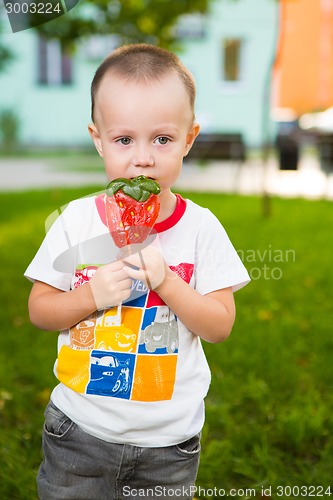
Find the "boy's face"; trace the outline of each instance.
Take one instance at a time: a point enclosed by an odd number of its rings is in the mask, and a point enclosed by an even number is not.
[[[160,185],[162,192],[170,188],[176,182],[181,170],[183,157],[188,153],[196,136],[199,132],[199,125],[193,123],[193,114],[187,92],[183,83],[175,71],[164,76],[159,80],[144,82],[127,81],[111,73],[105,75],[98,90],[95,101],[95,123],[88,126],[99,155],[103,157],[107,175],[110,180],[120,177],[131,178],[142,175],[155,179]]]

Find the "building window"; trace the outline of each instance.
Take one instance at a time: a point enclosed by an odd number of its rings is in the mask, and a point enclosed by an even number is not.
[[[38,83],[46,85],[66,85],[72,83],[72,60],[68,54],[64,50],[59,40],[47,40],[41,37],[38,37],[38,76],[37,74]]]
[[[223,82],[230,83],[234,83],[241,82],[243,78],[243,61],[244,43],[242,39],[236,38],[228,38],[223,40],[223,44],[222,51],[223,49],[222,64],[222,78]]]
[[[179,16],[178,20],[174,29],[174,33],[177,38],[182,40],[189,39],[189,40],[194,39],[198,40],[203,39],[206,35],[206,23],[207,19],[205,15],[197,13],[193,14],[186,14]]]

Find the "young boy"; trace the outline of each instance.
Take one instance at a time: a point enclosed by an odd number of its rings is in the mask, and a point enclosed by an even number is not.
[[[105,196],[94,196],[71,202],[52,226],[25,275],[34,282],[29,301],[29,310],[32,323],[43,330],[60,330],[55,373],[60,382],[53,391],[46,411],[43,440],[44,458],[38,476],[38,491],[41,499],[116,499],[144,497],[149,498],[192,498],[199,460],[200,434],[204,420],[204,401],[210,382],[210,374],[200,340],[217,343],[227,338],[233,326],[235,315],[233,292],[246,284],[250,278],[220,223],[211,212],[172,192],[171,188],[180,174],[182,163],[200,130],[194,118],[195,84],[191,75],[175,55],[154,46],[139,44],[116,49],[97,69],[92,85],[92,121],[89,131],[110,180],[120,177],[131,179],[140,175],[156,180],[160,186],[160,214],[154,226],[156,240],[138,252],[118,252],[112,245],[105,218]]]

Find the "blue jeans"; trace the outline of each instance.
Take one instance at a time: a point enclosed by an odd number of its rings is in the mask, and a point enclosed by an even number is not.
[[[50,401],[45,412],[45,423],[43,437],[44,458],[37,477],[39,499],[44,500],[122,500],[172,498],[187,500],[192,499],[200,455],[200,434],[178,445],[152,448],[140,447],[124,444],[110,443],[94,437],[82,430]]]

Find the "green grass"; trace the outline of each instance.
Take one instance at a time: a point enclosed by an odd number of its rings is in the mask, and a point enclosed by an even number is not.
[[[272,217],[263,219],[260,198],[186,193],[195,201],[210,208],[221,220],[254,279],[247,287],[236,293],[237,319],[232,333],[227,342],[217,345],[204,344],[212,374],[212,383],[206,402],[206,423],[203,434],[201,464],[197,483],[202,489],[223,488],[228,492],[232,488],[255,488],[260,496],[261,487],[316,485],[330,486],[332,479],[333,462],[332,447],[333,410],[332,379],[333,340],[332,331],[332,294],[333,272],[331,252],[333,247],[332,218],[332,204],[325,201],[286,200],[274,199]],[[32,500],[36,498],[35,478],[41,458],[41,432],[44,408],[56,380],[51,372],[56,353],[56,334],[37,331],[29,322],[27,305],[30,283],[21,276],[37,249],[44,234],[44,221],[52,211],[72,199],[99,190],[91,187],[82,189],[40,191],[25,193],[0,194],[0,253],[2,265],[0,359],[0,497],[4,499]],[[286,495],[279,498],[295,498]]]

